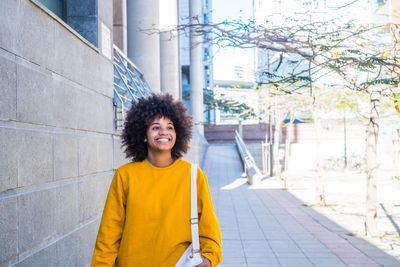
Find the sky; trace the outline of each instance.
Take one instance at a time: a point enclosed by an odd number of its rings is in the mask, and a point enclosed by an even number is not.
[[[214,22],[222,21],[228,19],[236,19],[240,18],[245,19],[251,19],[253,15],[252,14],[252,0],[212,0],[213,10],[213,18]]]
[[[254,63],[254,49],[223,48],[219,48],[215,45],[214,50],[214,80],[231,80],[233,70],[233,66],[249,66],[253,67]],[[245,21],[253,17],[252,0],[212,0],[213,10],[212,18],[214,23],[221,22],[227,20],[229,21],[237,19],[241,19]]]

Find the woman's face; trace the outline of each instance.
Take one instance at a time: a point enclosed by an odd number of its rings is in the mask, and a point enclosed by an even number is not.
[[[147,138],[146,139],[148,147],[148,150],[155,152],[167,151],[171,151],[171,150],[175,144],[176,138],[176,134],[174,126],[172,121],[165,117],[159,117],[154,119],[152,123],[150,123],[146,133]]]

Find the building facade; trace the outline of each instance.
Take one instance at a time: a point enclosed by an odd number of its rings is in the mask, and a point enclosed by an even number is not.
[[[146,39],[140,30],[154,24],[148,17],[154,15],[154,7],[158,7],[158,1],[107,1],[89,0],[85,1],[65,0],[61,1],[41,0],[2,0],[0,7],[0,266],[89,266],[106,195],[115,169],[127,162],[121,149],[120,130],[115,130],[113,42],[120,47],[140,69],[154,92],[163,92],[163,66],[168,66],[162,52],[165,46],[167,53],[178,54],[170,50],[175,44],[162,44],[163,40],[157,34]],[[195,130],[190,152],[185,158],[200,164],[206,145],[205,138]],[[174,80],[165,81],[171,84],[166,92],[177,95],[176,80],[179,75],[179,64],[168,62],[169,69],[178,66]],[[159,49],[160,53],[154,54],[151,49]],[[154,4],[150,11],[147,4]],[[140,19],[133,20],[133,14]],[[142,51],[137,54],[134,49]],[[158,69],[152,67],[159,64]]]
[[[86,12],[78,14],[71,1],[68,9],[61,12],[67,17],[60,17],[40,1],[28,0],[7,0],[0,3],[0,157],[0,266],[80,266],[89,263],[108,186],[114,169],[124,161],[120,148],[119,135],[115,132],[113,124],[113,65],[108,52],[111,47],[113,18],[111,1],[87,1]]]

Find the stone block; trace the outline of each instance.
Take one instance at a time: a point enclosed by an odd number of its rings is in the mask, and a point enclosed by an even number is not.
[[[92,135],[86,135],[84,136],[80,136],[79,139],[78,151],[79,159],[79,175],[85,175],[97,172],[97,142],[96,138]]]
[[[97,139],[97,169],[99,172],[102,171],[111,171],[113,167],[113,141],[112,136],[109,135],[104,137]]]
[[[32,267],[53,266],[57,266],[56,250],[56,246],[57,245],[53,244],[48,247],[45,248],[30,256],[16,265],[16,267]]]
[[[85,264],[90,264],[92,258],[93,252],[98,230],[98,223],[100,219],[93,222],[78,230],[78,234],[80,239],[79,243],[80,245],[79,262],[81,263],[81,266],[85,266]]]
[[[43,242],[55,233],[55,226],[54,222],[55,214],[56,197],[55,190],[45,190],[41,191],[38,191],[22,195],[18,197],[18,230],[19,232],[18,239],[19,253],[23,252]]]
[[[103,210],[106,197],[113,174],[112,172],[108,172],[104,174],[99,174],[89,178],[85,179],[79,183],[79,218],[80,222],[82,222],[101,214]]]
[[[30,1],[20,1],[19,16],[11,21],[16,20],[18,25],[17,48],[17,54],[21,55],[23,58],[35,63],[46,68],[49,68],[55,60],[54,56],[56,51],[55,42],[54,26],[58,25],[48,14],[44,12]]]
[[[110,134],[114,132],[114,113],[113,102],[112,98],[104,97],[102,95],[102,102],[103,108],[101,113],[101,116],[99,116],[99,128],[102,132]]]
[[[78,137],[74,135],[59,134],[54,136],[54,180],[74,177],[78,176]]]
[[[15,53],[17,37],[18,29],[18,23],[19,11],[20,1],[12,0],[2,0],[0,6],[0,47]]]
[[[74,183],[72,184],[68,184],[57,188],[55,192],[56,196],[55,224],[56,232],[61,235],[67,232],[72,230],[75,226],[79,224],[79,209],[78,198],[79,200],[78,193],[78,183]]]
[[[79,92],[78,91],[77,103],[78,113],[77,124],[77,128],[80,129],[84,129],[94,131],[96,127],[95,128],[96,114],[96,110],[93,110],[94,106],[93,99],[95,95],[95,93],[84,89]]]
[[[77,129],[78,111],[78,103],[77,99],[80,91],[79,87],[68,80],[64,79],[57,75],[53,75],[55,84],[53,92],[53,102],[52,111],[54,123],[55,126]]]
[[[82,91],[78,99],[78,103],[79,108],[78,115],[78,129],[87,129],[87,130],[105,133],[111,133],[114,131],[113,126],[114,113],[113,108],[112,99],[100,94],[90,91]]]
[[[102,98],[94,92],[88,90],[84,90],[80,92],[78,100],[78,119],[77,123],[78,125],[78,129],[85,129],[87,130],[101,132],[99,125],[101,125],[101,121],[106,119],[101,117],[104,113],[104,104],[103,106],[100,100]]]
[[[110,171],[112,172],[107,172],[103,174],[103,178],[101,182],[99,184],[99,191],[98,189],[99,196],[99,200],[100,212],[102,212],[104,207],[105,201],[107,197],[109,189],[112,179],[114,175],[114,171]]]
[[[21,59],[17,60],[17,105],[17,120],[24,122],[30,122],[51,125],[53,121],[52,105],[53,101],[53,91],[55,84],[52,78],[51,73]]]
[[[17,198],[2,198],[0,201],[0,252],[0,263],[1,263],[14,256],[18,255],[18,228],[17,205]]]
[[[20,148],[18,140],[16,131],[15,129],[3,128],[0,127],[0,181],[0,192],[13,188],[16,188],[18,184],[18,153]]]
[[[125,158],[125,153],[123,152],[123,148],[121,148],[121,140],[120,136],[116,135],[113,135],[113,141],[114,143],[113,148],[114,160],[113,165],[113,169],[116,169],[121,166],[129,162],[130,160]]]
[[[84,50],[93,50],[85,44],[74,34],[70,31],[61,25],[57,25],[55,28],[55,47],[57,47],[56,51],[55,51],[53,64],[51,67],[52,70],[64,77],[80,84],[83,84],[83,80],[87,67],[85,63],[87,60],[84,55]]]
[[[88,87],[98,92],[111,98],[113,97],[113,66],[112,61],[103,56],[99,56],[99,53],[92,50],[86,50],[84,55],[86,59],[85,63],[85,67],[84,84]],[[112,28],[109,29],[112,30]]]
[[[50,134],[46,133],[30,131],[19,131],[18,139],[21,146],[18,165],[18,186],[20,187],[48,182],[53,180],[53,138]]]
[[[112,133],[114,130],[114,112],[113,108],[112,99],[96,93],[92,99],[91,98],[92,102],[87,106],[88,109],[87,116],[82,120],[87,121],[93,131],[105,133]]]
[[[81,247],[79,233],[77,230],[69,235],[58,241],[57,240],[56,246],[57,264],[54,266],[73,267],[78,266],[82,266],[85,264],[80,263],[79,260],[79,256]]]
[[[16,108],[17,76],[17,69],[15,61],[15,56],[5,51],[0,49],[0,96],[1,94],[0,103],[0,119],[16,119]]]

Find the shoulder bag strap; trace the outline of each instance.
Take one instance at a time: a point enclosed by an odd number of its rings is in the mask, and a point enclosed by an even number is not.
[[[190,221],[191,225],[192,243],[193,249],[192,253],[199,253],[200,251],[199,237],[198,224],[199,222],[197,210],[197,164],[192,164],[191,167],[191,217]]]

